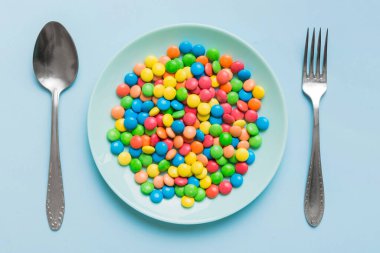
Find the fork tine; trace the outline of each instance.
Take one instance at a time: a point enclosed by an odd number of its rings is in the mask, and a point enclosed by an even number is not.
[[[316,70],[316,78],[320,78],[320,63],[321,47],[321,29],[320,27],[319,33],[317,47],[317,53]]]
[[[310,77],[314,77],[314,56],[315,40],[315,29],[314,27],[313,32],[311,44],[310,55],[309,71],[309,75]]]
[[[327,53],[328,37],[328,30],[327,28],[325,41],[324,52],[323,61],[322,78],[326,79],[327,77]]]
[[[307,76],[307,66],[308,50],[308,45],[309,31],[309,27],[307,30],[307,33],[305,45],[304,57],[303,68],[303,78],[306,78]]]

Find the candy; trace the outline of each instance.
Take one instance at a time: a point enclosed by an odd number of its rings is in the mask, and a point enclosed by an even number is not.
[[[219,59],[220,54],[218,50],[214,48],[211,48],[206,51],[206,55],[210,60],[211,61],[215,61]]]
[[[197,55],[197,57],[205,54],[205,50],[204,46],[200,44],[197,44],[193,46],[192,48],[192,52],[196,57]]]
[[[222,195],[226,195],[230,193],[232,189],[232,185],[231,184],[229,181],[224,181],[220,183],[219,186],[219,191]]]
[[[191,70],[192,74],[198,76],[196,75],[201,75],[204,71],[204,67],[201,63],[197,62],[193,63],[191,66]]]
[[[163,197],[163,195],[161,191],[159,190],[153,190],[150,194],[150,200],[154,203],[160,203],[162,201]]]
[[[257,86],[259,85],[255,86],[252,92],[253,96],[258,99],[262,99],[264,96],[265,95],[265,91],[263,87],[261,86]]]
[[[256,124],[258,129],[261,131],[263,131],[267,130],[269,126],[269,122],[267,118],[265,117],[260,117],[258,118],[257,119]]]
[[[192,207],[194,204],[194,198],[186,196],[183,196],[181,199],[181,203],[183,207],[188,208]]]
[[[131,161],[131,157],[130,153],[124,151],[122,152],[118,155],[118,160],[119,164],[123,166],[127,166]]]
[[[211,184],[213,185],[209,185],[211,186],[207,188],[206,193],[207,197],[211,199],[216,198],[219,193],[219,191],[218,186]]]

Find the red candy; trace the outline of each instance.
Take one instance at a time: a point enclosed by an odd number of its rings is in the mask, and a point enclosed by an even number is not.
[[[237,103],[237,108],[242,112],[246,112],[248,109],[248,104],[241,100],[240,99]]]
[[[203,142],[203,146],[206,148],[211,147],[213,144],[214,140],[213,140],[214,138],[210,135],[205,135]]]
[[[207,89],[211,88],[211,78],[207,76],[203,76],[198,80],[198,84],[201,89]]]
[[[211,76],[213,75],[212,64],[211,63],[207,63],[205,66],[205,71],[206,75]]]
[[[222,195],[226,195],[230,193],[232,189],[232,186],[230,182],[225,180],[223,181],[219,184],[219,191]]]
[[[195,90],[198,86],[198,82],[196,78],[192,78],[188,79],[185,83],[185,87],[190,91],[191,91]]]
[[[161,79],[159,79],[154,82],[155,85],[162,84],[163,84],[163,80]]]
[[[222,117],[224,122],[228,124],[233,124],[235,122],[235,118],[230,114],[224,114]]]
[[[163,120],[162,121],[163,117],[163,114],[159,114],[155,117],[156,119],[158,128],[159,127],[164,127]]]
[[[150,139],[150,143],[152,147],[153,145],[153,147],[157,145],[156,144],[160,141],[160,139],[157,134],[153,134]]]
[[[178,177],[174,179],[174,183],[179,186],[185,186],[187,184],[188,180],[187,178],[179,177]]]
[[[187,106],[185,106],[185,109],[184,109],[186,113],[192,113],[196,115],[197,113],[197,109],[195,108],[191,108]]]
[[[137,85],[141,87],[146,83],[140,78],[138,78],[138,80]]]
[[[202,89],[199,94],[200,100],[203,102],[208,102],[214,97],[209,89]],[[215,94],[215,91],[214,92]]]
[[[230,76],[229,72],[223,69],[224,70],[219,71],[217,75],[217,80],[220,85],[226,84],[226,83],[230,81]]]
[[[222,127],[223,132],[229,132],[231,126],[227,124],[223,124],[221,125]]]
[[[243,113],[238,109],[236,108],[232,110],[231,115],[234,117],[235,121],[238,120],[240,120],[244,118],[244,113]]]
[[[190,144],[186,143],[179,149],[179,153],[183,156],[185,156],[191,151],[191,147]]]
[[[236,74],[237,73],[241,70],[244,69],[244,65],[243,63],[239,61],[236,61],[232,63],[230,68],[232,72],[232,73]]]
[[[185,113],[185,114],[183,118],[183,121],[186,126],[191,126],[195,124],[197,118],[195,114],[190,112],[189,112]]]
[[[211,199],[216,198],[219,192],[218,186],[213,184],[206,190],[206,196]]]
[[[216,92],[216,96],[217,100],[221,103],[223,103],[227,102],[227,93],[224,91],[220,89]]]
[[[225,103],[221,104],[221,105],[224,111],[224,114],[231,114],[232,110],[232,106],[231,105],[227,103]]]
[[[207,165],[206,167],[209,173],[213,173],[217,171],[218,171],[219,167],[219,166],[215,161],[211,160],[209,160]]]
[[[245,119],[246,121],[252,123],[250,122],[255,122],[257,120],[258,116],[257,112],[253,110],[248,110],[245,114]]]
[[[236,173],[244,175],[248,170],[248,166],[246,162],[245,164],[244,162],[242,163],[236,163],[235,165],[235,169]]]
[[[123,83],[121,84],[119,84],[116,90],[117,95],[122,98],[123,97],[129,95],[130,91],[130,87],[127,85]]]
[[[169,139],[166,139],[162,141],[167,144],[168,148],[168,150],[171,150],[172,149],[174,144],[173,145],[173,141]]]
[[[156,118],[152,117],[148,117],[148,119],[147,117],[144,123],[144,127],[149,130],[152,130],[157,127],[157,122]]]
[[[132,137],[130,141],[130,146],[135,149],[138,149],[142,147],[142,140],[141,136],[138,136],[136,135]]]

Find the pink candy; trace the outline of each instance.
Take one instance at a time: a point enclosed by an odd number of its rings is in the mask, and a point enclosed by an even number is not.
[[[185,186],[187,184],[188,180],[187,178],[178,177],[174,179],[174,183],[179,186]]]
[[[257,120],[258,116],[257,112],[253,110],[248,110],[245,114],[245,119],[246,121],[252,123],[250,122],[255,122]]]
[[[210,147],[212,146],[214,141],[213,142],[213,137],[210,135],[205,135],[203,142],[203,146],[206,148]]]
[[[198,82],[196,78],[191,78],[187,80],[185,84],[185,87],[190,91],[191,91],[195,90],[198,86]]]
[[[223,69],[224,70],[219,71],[217,75],[217,80],[220,85],[226,84],[229,80],[230,82],[230,75],[227,71]]]
[[[183,118],[183,121],[186,126],[191,126],[195,124],[197,118],[195,114],[190,112],[189,112],[185,113],[185,114]]]
[[[199,79],[198,84],[201,89],[207,89],[211,88],[211,81],[210,77],[206,76],[203,76]]]
[[[244,69],[244,65],[243,63],[239,61],[234,61],[236,62],[233,62],[230,68],[232,72],[232,73],[236,74],[237,73],[241,70]]]
[[[149,130],[152,130],[157,127],[157,122],[156,118],[152,117],[148,117],[145,121],[144,124],[145,128]]]
[[[209,173],[213,173],[217,171],[218,171],[219,167],[219,166],[215,161],[211,160],[209,160],[207,165],[206,167]]]
[[[202,89],[199,94],[200,98],[201,101],[204,102],[208,102],[214,97],[209,89]]]
[[[223,103],[227,102],[227,96],[226,92],[220,89],[216,92],[216,96],[217,100],[221,103]]]
[[[186,143],[184,144],[183,145],[179,150],[179,152],[182,156],[186,156],[189,152],[190,154],[191,148],[190,144]]]
[[[240,120],[244,118],[244,113],[243,113],[239,110],[236,108],[232,110],[231,114],[234,118],[236,120]]]

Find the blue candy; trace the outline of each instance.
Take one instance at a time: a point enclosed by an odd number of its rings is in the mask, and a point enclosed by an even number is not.
[[[197,129],[196,132],[195,138],[198,142],[199,141],[203,142],[205,137],[204,133],[199,129]]]
[[[164,142],[158,142],[155,147],[155,152],[159,155],[166,155],[167,151],[168,151],[168,147],[166,143]]]
[[[132,110],[137,113],[141,112],[142,106],[142,101],[139,99],[134,99],[132,103]]]
[[[223,122],[222,118],[218,117],[218,118],[212,116],[209,118],[209,122],[212,124],[217,124],[221,125]]]
[[[124,118],[128,118],[130,117],[137,118],[138,114],[131,109],[127,109],[124,115]]]
[[[211,149],[209,148],[204,148],[203,153],[208,159],[212,159],[211,153]]]
[[[252,92],[248,92],[243,89],[241,89],[238,93],[240,100],[243,100],[241,101],[247,102],[253,97]]]
[[[171,102],[171,106],[173,109],[179,111],[177,110],[182,110],[184,109],[184,105],[180,102],[178,100],[174,100],[172,101]]]
[[[129,147],[129,152],[131,156],[131,157],[135,158],[139,157],[142,153],[142,149],[141,148],[139,149],[135,149],[131,147]]]
[[[183,122],[179,120],[175,120],[172,124],[171,127],[173,131],[177,134],[183,133],[185,126]]]
[[[198,179],[196,177],[192,176],[193,177],[189,177],[188,180],[188,184],[191,184],[197,186],[198,188],[200,184]]]
[[[240,70],[238,73],[238,78],[242,81],[244,82],[245,81],[251,77],[251,72],[249,70],[243,69],[244,70]]]
[[[137,127],[138,123],[136,117],[126,117],[124,121],[124,125],[126,129],[132,131],[130,130],[134,130]]]
[[[149,101],[146,101],[142,104],[141,111],[145,112],[149,112],[154,106],[154,105],[153,101],[147,100]]]
[[[179,46],[179,49],[182,54],[185,54],[191,52],[192,48],[192,46],[191,42],[187,41],[182,41]]]
[[[137,84],[138,79],[137,75],[131,72],[132,73],[127,73],[124,78],[124,82],[130,86],[132,86],[136,84]]]
[[[240,187],[243,183],[243,176],[239,174],[236,173],[232,175],[230,179],[230,182],[232,186],[236,188]]]
[[[153,153],[152,155],[152,159],[154,163],[158,163],[166,158],[165,157],[165,156],[158,155],[157,153]]]
[[[253,164],[255,160],[255,156],[254,152],[250,149],[248,151],[249,155],[248,159],[246,161],[247,164],[249,165]]]
[[[147,117],[148,119],[149,115],[147,112],[142,112],[138,114],[137,119],[138,123],[142,125],[143,125]]]
[[[124,151],[124,147],[123,143],[119,140],[117,141],[112,142],[110,147],[111,151],[111,153],[115,155],[119,155],[120,153]]]
[[[161,111],[168,110],[170,107],[170,101],[169,101],[164,98],[159,98],[157,102],[157,106]]]
[[[194,76],[198,76],[204,73],[204,68],[203,64],[199,63],[200,62],[196,62],[192,64],[191,67],[191,71]]]
[[[172,164],[177,167],[178,166],[183,163],[185,162],[183,161],[185,161],[183,156],[177,153],[174,157],[172,161]]]
[[[218,105],[213,105],[211,108],[211,115],[214,117],[222,117],[224,113],[224,110],[222,106]]]
[[[256,122],[256,124],[258,128],[260,131],[264,131],[268,129],[269,125],[269,120],[265,117],[259,117]]]
[[[152,191],[150,195],[150,200],[154,203],[160,203],[162,201],[163,197],[163,195],[161,191],[156,189]]]
[[[233,137],[232,140],[231,146],[232,145],[235,149],[239,143],[240,142],[238,138]]]
[[[171,199],[175,194],[175,192],[174,187],[170,187],[165,185],[164,187],[163,185],[162,192],[163,198],[167,199]]]
[[[197,57],[205,54],[205,48],[204,46],[200,44],[197,44],[193,46],[192,49],[192,53]]]

